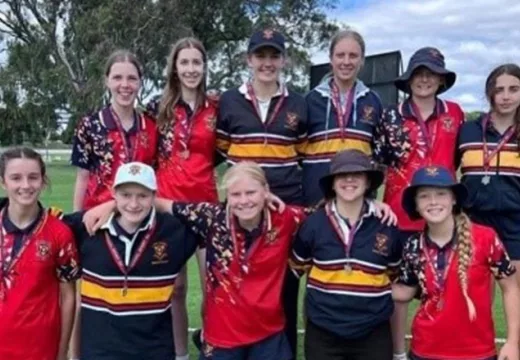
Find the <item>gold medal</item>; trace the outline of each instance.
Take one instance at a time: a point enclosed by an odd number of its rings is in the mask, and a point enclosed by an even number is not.
[[[352,268],[349,264],[345,264],[347,265],[344,265],[344,269],[347,273],[351,273],[352,272]]]
[[[122,296],[124,297],[126,296],[128,291],[126,285],[121,291]]]

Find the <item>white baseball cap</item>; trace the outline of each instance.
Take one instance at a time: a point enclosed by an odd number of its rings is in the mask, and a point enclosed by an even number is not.
[[[118,168],[114,181],[113,188],[115,188],[120,185],[125,184],[131,183],[138,184],[152,191],[157,191],[157,185],[155,173],[153,168],[143,163],[139,162],[131,162],[123,165]]]

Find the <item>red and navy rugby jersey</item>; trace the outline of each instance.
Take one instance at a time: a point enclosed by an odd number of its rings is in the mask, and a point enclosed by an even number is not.
[[[51,215],[49,210],[41,208],[39,215],[32,225],[24,229],[19,229],[11,222],[6,214],[7,205],[1,209],[1,230],[0,250],[4,256],[1,256],[0,287],[0,359],[23,359],[56,360],[61,335],[60,282],[74,281],[78,275],[78,255],[72,234],[65,224]]]
[[[411,349],[414,354],[424,359],[487,359],[497,354],[494,340],[495,334],[492,313],[492,299],[490,295],[492,287],[492,275],[498,280],[514,274],[515,270],[502,244],[493,229],[475,224],[471,224],[472,249],[471,262],[468,271],[468,293],[476,308],[476,319],[470,321],[467,304],[461,289],[457,271],[458,267],[458,254],[456,249],[452,250],[454,257],[450,264],[446,264],[448,272],[442,292],[434,285],[435,273],[427,261],[425,251],[429,251],[430,258],[434,259],[440,254],[421,239],[422,233],[415,234],[406,240],[404,247],[398,282],[408,286],[419,286],[421,290],[421,303],[412,323],[412,336]],[[458,319],[455,327],[453,319]]]
[[[181,100],[174,108],[173,112],[175,119],[164,126],[158,128],[159,134],[156,172],[158,187],[158,196],[175,201],[210,202],[219,201],[216,187],[215,160],[216,136],[217,102],[211,99],[207,99],[202,107],[193,112],[188,104]],[[158,101],[153,101],[147,107],[156,116],[158,109]],[[183,118],[187,123],[187,130],[183,130]],[[183,141],[187,141],[187,153],[183,145]]]
[[[424,227],[424,220],[414,221],[410,219],[402,207],[401,200],[404,189],[409,185],[415,171],[422,167],[432,165],[442,166],[455,173],[456,169],[455,158],[457,138],[458,132],[464,121],[464,114],[458,104],[448,101],[437,99],[433,114],[425,121],[428,135],[430,142],[426,141],[417,117],[413,110],[411,99],[407,99],[397,107],[390,107],[385,109],[375,137],[374,158],[379,162],[388,166],[384,197],[383,201],[388,204],[397,215],[399,229],[409,231],[421,231]]]
[[[73,140],[71,163],[80,168],[88,170],[90,174],[82,209],[88,209],[112,199],[111,190],[116,172],[119,166],[127,162],[137,161],[152,165],[155,161],[157,150],[157,131],[155,123],[147,114],[136,113],[136,120],[133,128],[128,131],[119,130],[121,126],[109,106],[92,115],[85,117],[78,123]],[[130,145],[127,153],[125,143]]]
[[[174,203],[172,211],[196,233],[200,238],[205,240],[207,253],[205,301],[205,316],[203,320],[204,338],[209,345],[219,348],[232,348],[255,343],[283,330],[285,325],[285,318],[282,305],[282,289],[287,268],[290,244],[304,216],[303,210],[289,205],[281,215],[278,211],[266,211],[263,216],[261,233],[247,248],[245,232],[237,226],[235,219],[227,213],[225,204],[212,204],[208,203],[190,204]],[[231,227],[236,230],[236,236],[232,237]]]
[[[300,204],[302,200],[302,180],[299,162],[307,131],[307,116],[306,105],[303,97],[284,87],[283,92],[273,97],[270,103],[266,123],[262,122],[247,91],[247,87],[245,83],[240,87],[225,92],[220,99],[217,124],[217,147],[219,151],[226,159],[229,166],[244,160],[257,162],[265,172],[271,191],[288,204]],[[269,122],[281,98],[283,102],[275,118]]]

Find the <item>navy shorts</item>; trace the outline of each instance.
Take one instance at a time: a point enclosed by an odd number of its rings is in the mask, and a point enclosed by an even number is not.
[[[204,343],[202,347],[203,351],[200,352],[199,360],[288,360],[292,359],[292,353],[284,331],[282,331],[265,339],[253,344],[232,348],[216,348]]]

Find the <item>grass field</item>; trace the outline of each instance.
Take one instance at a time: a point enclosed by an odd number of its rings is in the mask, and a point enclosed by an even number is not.
[[[63,163],[53,163],[48,166],[48,173],[50,178],[51,186],[42,196],[42,200],[45,206],[51,205],[62,208],[66,212],[72,210],[72,197],[75,178],[75,170],[70,166]],[[188,294],[188,308],[191,328],[198,328],[201,323],[199,307],[201,302],[201,293],[198,278],[197,262],[193,258],[189,263],[188,268],[188,272],[190,288]],[[494,312],[497,337],[501,338],[505,337],[506,324],[503,316],[501,296],[497,293]],[[303,359],[302,348],[303,336],[299,335],[299,358]],[[192,346],[190,340],[190,352],[193,358],[197,353],[196,349]],[[409,320],[410,320],[417,304],[413,304],[410,308],[410,313]],[[304,286],[304,281],[302,281],[300,295],[300,304],[301,302]],[[302,318],[300,314],[299,328],[302,329]],[[454,326],[457,320],[453,318]]]

